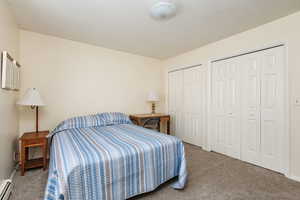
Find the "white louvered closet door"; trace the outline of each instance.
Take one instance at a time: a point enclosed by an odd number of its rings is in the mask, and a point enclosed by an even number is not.
[[[182,129],[183,124],[182,120],[183,96],[183,72],[181,71],[177,71],[169,73],[168,87],[169,87],[168,91],[169,95],[169,113],[171,116],[171,134],[181,138],[183,131],[183,127]]]
[[[183,127],[184,129],[183,140],[189,143],[197,145],[203,147],[207,128],[207,68],[202,66],[201,66],[195,67],[188,69],[183,70],[183,114]]]
[[[240,69],[240,60],[237,58],[233,59],[217,62],[213,64],[212,91],[212,104],[213,110],[212,108],[213,115],[212,113],[213,127],[212,125],[213,142],[212,149],[217,152],[236,158],[240,158],[241,153],[240,144],[240,124],[241,120],[240,111]]]

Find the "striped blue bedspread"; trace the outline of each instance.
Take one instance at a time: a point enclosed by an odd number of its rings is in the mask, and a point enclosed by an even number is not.
[[[182,141],[175,137],[163,134],[130,124],[118,124],[114,125],[66,129],[55,134],[52,138],[51,151],[48,181],[45,192],[45,200],[55,200],[59,199],[70,200],[116,200],[127,199],[136,195],[151,191],[163,183],[174,177],[178,176],[178,180],[171,186],[176,189],[183,189],[186,183],[187,175],[184,147]]]

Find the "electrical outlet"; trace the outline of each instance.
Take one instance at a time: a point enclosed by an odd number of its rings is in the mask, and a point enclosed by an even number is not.
[[[19,160],[19,153],[17,152],[13,152],[13,161],[18,162]]]

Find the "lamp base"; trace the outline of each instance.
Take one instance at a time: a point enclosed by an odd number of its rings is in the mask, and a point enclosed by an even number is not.
[[[155,110],[155,103],[152,103],[152,110],[151,114],[155,114],[156,113]]]
[[[39,130],[38,131],[39,127],[38,121],[39,119],[39,115],[38,114],[39,108],[40,107],[36,106],[36,134],[38,134]]]

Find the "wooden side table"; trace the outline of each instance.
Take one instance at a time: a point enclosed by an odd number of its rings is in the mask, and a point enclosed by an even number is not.
[[[159,131],[161,131],[160,128],[160,123],[165,121],[167,124],[167,134],[170,135],[170,115],[159,113],[155,114],[137,114],[131,115],[129,116],[132,121],[139,126],[140,126],[144,127],[146,124],[148,120],[157,119],[159,119]]]
[[[49,131],[41,131],[37,133],[36,132],[32,132],[24,133],[22,137],[19,139],[21,143],[21,154],[20,158],[21,176],[24,176],[26,168],[27,169],[35,168],[39,167],[43,167],[43,170],[46,170],[47,166],[47,157],[48,153],[47,151],[48,145],[48,141],[47,136],[49,133]],[[40,158],[34,159],[30,159],[29,161],[29,148],[31,148],[32,147],[41,147],[42,149],[43,156]]]

